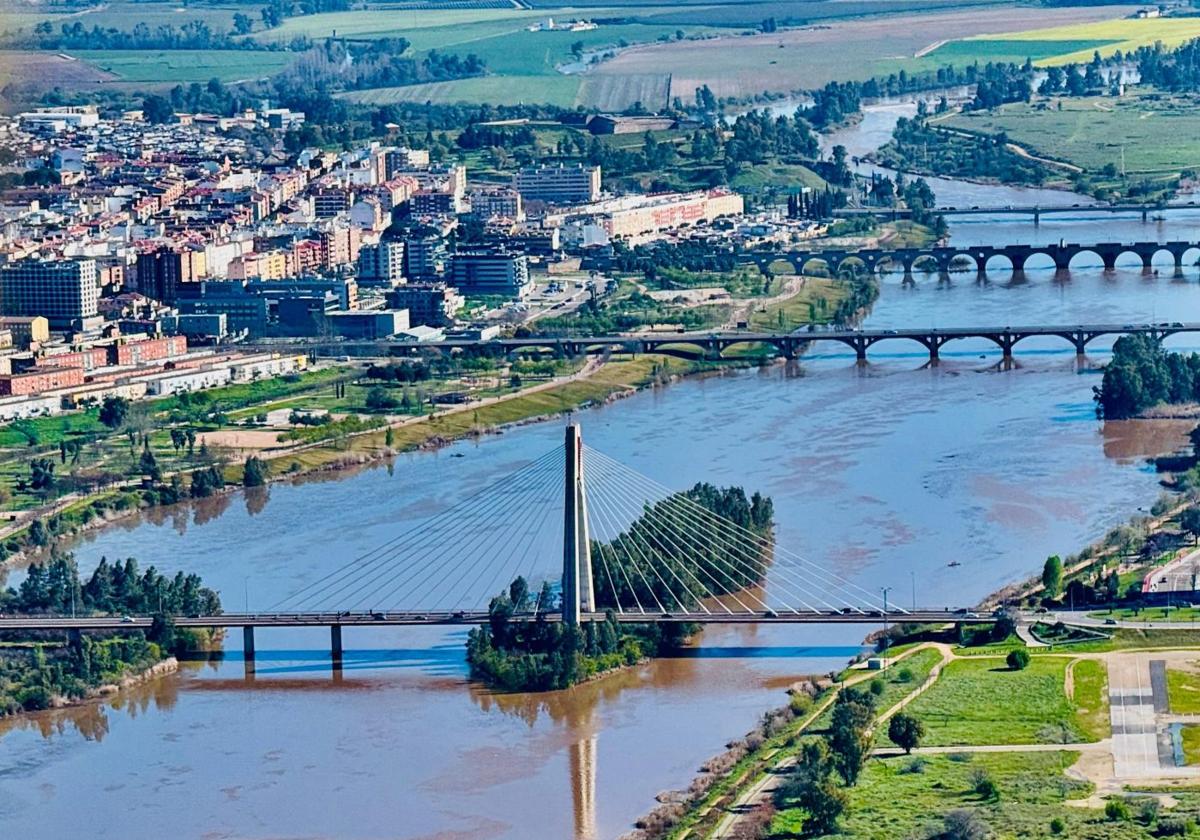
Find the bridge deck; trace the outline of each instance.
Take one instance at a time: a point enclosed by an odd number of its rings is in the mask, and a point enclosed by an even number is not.
[[[780,611],[642,613],[638,612],[616,613],[616,620],[623,623],[671,623],[738,624],[779,623],[879,624],[885,622],[959,622],[986,623],[996,620],[991,613],[976,613],[966,610],[941,610],[923,609],[915,611],[889,610],[885,616],[881,611],[844,610],[840,611]],[[440,612],[358,611],[330,613],[231,613],[214,616],[182,616],[175,619],[176,626],[192,628],[380,626],[463,625],[488,623],[488,614],[481,611]],[[150,627],[153,618],[146,616],[117,617],[113,616],[55,617],[0,617],[0,630],[62,630],[97,631],[144,630]],[[561,621],[561,614],[554,612],[540,615],[518,613],[513,620],[522,621],[543,620],[550,622]],[[583,613],[583,621],[601,621],[606,618],[604,612]]]

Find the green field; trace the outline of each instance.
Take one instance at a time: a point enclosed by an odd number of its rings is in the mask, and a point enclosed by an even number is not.
[[[171,50],[163,51],[108,50],[104,51],[75,51],[73,55],[101,69],[115,74],[125,81],[175,83],[202,82],[217,78],[226,83],[269,76],[282,70],[295,59],[295,54],[287,52],[224,50]]]
[[[980,111],[954,115],[937,123],[944,126],[991,134],[1005,132],[1011,140],[1037,154],[1073,163],[1093,173],[1110,164],[1120,170],[1123,155],[1126,173],[1177,173],[1183,168],[1200,166],[1200,111],[1195,97],[1141,93],[1117,99],[1109,97],[1061,98],[1061,109],[1028,103],[1005,105],[991,113]]]
[[[1185,764],[1192,765],[1200,764],[1200,725],[1185,725],[1181,727],[1181,739]]]
[[[1090,43],[1105,42],[1103,46],[1086,46],[1042,56],[1037,64],[1048,65],[1088,62],[1095,51],[1099,51],[1102,57],[1110,55],[1117,51],[1130,52],[1142,46],[1149,46],[1159,43],[1169,49],[1200,36],[1200,17],[1186,17],[1146,19],[1134,19],[1120,17],[1108,20],[1074,24],[994,36],[982,36],[966,41],[986,51],[988,42],[998,41],[1055,42],[1067,44],[1075,40]]]
[[[1092,740],[1099,740],[1108,737],[1111,732],[1111,722],[1107,686],[1107,672],[1104,663],[1097,660],[1082,659],[1075,662],[1073,668],[1074,689],[1073,698],[1081,730]]]
[[[927,54],[925,58],[940,64],[949,64],[960,66],[976,61],[1023,63],[1027,58],[1036,62],[1067,54],[1081,52],[1090,53],[1120,42],[1109,40],[1024,40],[1017,38],[989,38],[985,39],[967,39],[952,41]]]
[[[1002,743],[1029,744],[1060,741],[1064,735],[1072,741],[1088,740],[1088,736],[1065,692],[1064,680],[1067,660],[1044,657],[1035,659],[1022,671],[1009,671],[1003,660],[994,658],[957,660],[946,666],[938,683],[910,704],[909,711],[924,721],[927,731],[926,745],[978,745]]]
[[[924,756],[919,759],[901,757],[869,762],[856,787],[849,789],[850,803],[842,822],[842,833],[834,836],[870,840],[893,840],[897,838],[936,837],[941,815],[956,808],[971,808],[1002,837],[1022,838],[1050,836],[1045,830],[1052,817],[1078,811],[1080,824],[1094,818],[1087,810],[1062,807],[1067,800],[1084,798],[1091,792],[1091,784],[1065,777],[1062,770],[1074,763],[1078,754],[1073,752],[1019,753],[1002,753]],[[985,803],[972,789],[976,778],[989,777],[999,789],[999,800]],[[770,838],[798,836],[786,833],[786,810],[776,818]],[[1143,835],[1086,835],[1090,837],[1139,836]],[[1084,836],[1077,833],[1062,836]]]
[[[1167,673],[1169,707],[1172,714],[1200,714],[1200,674],[1175,668],[1168,668]]]

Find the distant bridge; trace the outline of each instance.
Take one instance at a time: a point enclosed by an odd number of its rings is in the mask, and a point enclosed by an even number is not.
[[[1004,271],[1019,274],[1025,271],[1028,261],[1035,256],[1047,256],[1059,272],[1069,270],[1072,260],[1083,253],[1099,257],[1106,271],[1115,270],[1118,257],[1128,254],[1138,256],[1145,271],[1152,270],[1154,257],[1164,252],[1171,257],[1176,271],[1182,271],[1185,255],[1194,249],[1200,258],[1200,242],[1172,241],[1164,243],[1155,242],[1082,244],[1061,242],[1056,244],[1040,245],[1017,244],[1011,245],[942,246],[923,248],[876,249],[860,248],[795,249],[775,251],[752,251],[735,255],[740,263],[756,265],[762,272],[803,274],[813,264],[822,264],[834,276],[852,267],[872,274],[886,267],[901,267],[907,277],[923,264],[945,276],[955,264],[968,264],[981,275],[995,269],[994,261],[999,261]],[[785,263],[785,271],[779,271],[779,263]]]
[[[565,446],[542,455],[517,471],[304,586],[265,611],[174,618],[180,628],[242,628],[244,657],[250,668],[255,658],[255,631],[259,628],[329,627],[334,668],[342,668],[344,627],[488,624],[490,612],[482,606],[519,575],[532,583],[544,582],[539,595],[516,596],[511,620],[563,622],[574,625],[604,620],[609,613],[622,623],[777,624],[886,624],[890,622],[991,623],[996,616],[957,609],[901,608],[888,602],[886,589],[873,592],[780,547],[770,532],[757,531],[719,515],[687,494],[672,491],[584,445],[577,425],[566,426]],[[152,616],[0,617],[0,631],[115,632],[149,630]]]
[[[454,340],[416,344],[383,340],[371,342],[312,341],[286,345],[266,343],[257,346],[264,350],[286,347],[312,353],[319,351],[331,354],[417,352],[423,349],[488,351],[507,354],[530,350],[540,350],[570,356],[611,352],[640,353],[662,353],[681,352],[690,346],[716,357],[735,345],[768,345],[788,360],[797,358],[808,345],[819,342],[842,344],[853,350],[858,359],[866,359],[868,349],[881,342],[899,340],[915,341],[925,347],[931,358],[938,358],[942,347],[952,340],[979,338],[994,342],[1005,357],[1011,357],[1020,341],[1039,336],[1062,338],[1082,356],[1090,342],[1101,336],[1143,334],[1160,341],[1172,335],[1184,333],[1200,333],[1200,322],[1164,322],[1157,324],[1119,324],[999,326],[887,329],[817,329],[784,333],[739,331],[651,333],[631,335],[569,336],[539,336],[487,340]]]
[[[1042,206],[1036,205],[973,206],[969,207],[945,206],[936,208],[933,212],[949,216],[988,215],[1030,215],[1036,224],[1042,215],[1086,212],[1139,213],[1143,221],[1148,221],[1149,214],[1197,207],[1196,202],[1190,201],[1184,204],[1082,204]],[[909,218],[913,212],[906,208],[877,207],[873,208],[843,208],[833,211],[833,216],[844,218],[864,216],[873,216],[883,218]]]

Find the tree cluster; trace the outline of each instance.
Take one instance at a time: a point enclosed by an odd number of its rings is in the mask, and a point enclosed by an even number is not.
[[[1114,344],[1112,358],[1104,372],[1101,385],[1093,389],[1098,415],[1105,419],[1124,419],[1133,417],[1146,409],[1159,404],[1179,404],[1200,400],[1200,355],[1166,351],[1153,337],[1142,335],[1130,335],[1119,338]]]
[[[152,566],[142,572],[133,557],[113,564],[103,557],[85,584],[81,581],[74,558],[69,553],[52,557],[48,562],[31,565],[25,578],[16,590],[10,588],[4,596],[8,609],[24,613],[79,614],[135,614],[164,613],[170,615],[215,615],[221,612],[220,597],[212,590],[203,586],[199,575],[178,572],[172,577],[163,576]]]
[[[719,488],[704,482],[693,487],[648,507],[627,529],[607,543],[591,542],[592,572],[598,604],[603,607],[626,608],[661,604],[666,609],[687,610],[697,608],[696,596],[678,582],[703,580],[705,589],[713,595],[732,594],[762,581],[771,553],[770,537],[773,526],[773,500],[755,493],[749,500],[741,487]],[[758,538],[751,555],[743,540],[732,541],[711,539],[714,525],[697,526],[695,504]]]

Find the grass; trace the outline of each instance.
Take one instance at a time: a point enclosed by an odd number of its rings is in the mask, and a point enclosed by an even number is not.
[[[177,50],[155,51],[127,50],[73,51],[73,55],[128,82],[204,82],[215,77],[227,82],[266,77],[281,71],[296,58],[293,53],[241,50]]]
[[[1192,765],[1200,764],[1200,725],[1189,724],[1182,726],[1180,732],[1185,764]]]
[[[1176,174],[1182,169],[1200,165],[1200,110],[1195,97],[1147,92],[1121,98],[1103,97],[1062,98],[1055,101],[1062,105],[1048,108],[1028,103],[1005,105],[993,112],[974,112],[954,115],[938,124],[986,134],[1006,133],[1011,140],[1037,154],[1068,162],[1094,173],[1110,164],[1120,170],[1123,156],[1125,171],[1132,174]]]
[[[1090,58],[1091,52],[1120,42],[1115,40],[1051,39],[1039,40],[1000,37],[966,39],[951,41],[926,55],[939,63],[959,66],[979,61],[1022,63],[1027,59],[1038,61],[1076,52],[1087,52]]]
[[[1074,662],[1072,668],[1074,687],[1073,699],[1080,727],[1091,740],[1098,740],[1108,737],[1111,733],[1111,722],[1109,709],[1107,685],[1107,672],[1104,663],[1097,660],[1081,659]]]
[[[1200,714],[1200,674],[1176,668],[1167,668],[1168,699],[1170,711],[1175,714]]]
[[[1194,607],[1176,607],[1170,608],[1165,607],[1148,607],[1139,609],[1127,608],[1121,608],[1111,611],[1100,611],[1089,613],[1090,617],[1103,619],[1112,618],[1116,620],[1127,620],[1149,622],[1180,623],[1200,621],[1200,608]]]
[[[807,277],[803,287],[797,295],[783,301],[755,307],[749,318],[749,327],[754,330],[794,329],[799,326],[827,320],[847,294],[845,282],[826,278]]]
[[[924,743],[931,746],[1052,743],[1064,735],[1072,742],[1086,740],[1089,736],[1064,691],[1066,660],[1042,657],[1033,659],[1025,670],[1009,671],[1001,659],[970,659],[951,662],[943,671],[938,682],[908,707],[910,712],[924,721],[928,732]]]
[[[934,755],[915,758],[901,757],[870,761],[856,787],[849,789],[850,799],[838,837],[852,837],[861,840],[892,840],[896,838],[934,836],[941,824],[940,815],[957,808],[971,808],[1002,837],[1042,837],[1051,818],[1076,809],[1063,808],[1064,801],[1083,798],[1091,792],[1091,784],[1065,777],[1062,770],[1074,763],[1079,754],[1066,750],[1059,752],[1033,753],[1014,752],[965,755]],[[1000,794],[996,801],[985,802],[974,791],[974,780],[982,773],[996,783]],[[794,836],[777,831],[769,837]],[[1091,816],[1087,811],[1080,810],[1081,820]],[[1062,836],[1075,837],[1084,835],[1068,832]]]

